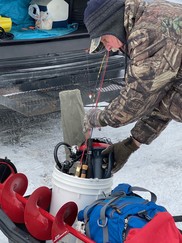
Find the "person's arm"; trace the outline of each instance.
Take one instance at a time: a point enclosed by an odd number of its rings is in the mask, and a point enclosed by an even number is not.
[[[181,59],[179,47],[170,39],[160,36],[156,39],[152,38],[156,36],[156,34],[146,30],[141,30],[130,36],[129,52],[131,60],[128,65],[125,78],[126,86],[124,90],[121,90],[120,95],[113,100],[101,113],[99,119],[108,125],[114,127],[122,126],[138,120],[148,114],[150,114],[166,94],[166,93],[172,84],[172,78],[174,78],[178,72],[181,63]]]
[[[115,173],[121,169],[125,164],[128,160],[131,155],[137,150],[139,149],[142,144],[150,144],[167,126],[171,119],[170,119],[166,116],[161,114],[161,112],[159,109],[155,109],[150,115],[146,117],[139,120],[131,131],[132,136],[119,142],[113,144],[103,151],[103,154],[107,155],[108,154],[112,152],[114,156],[114,161],[115,161],[113,170],[113,173]]]
[[[137,122],[131,131],[131,134],[134,139],[141,144],[149,144],[161,134],[161,133],[167,126],[171,120],[171,119],[165,116],[160,113],[160,110],[156,109],[151,113],[151,114],[140,119]]]

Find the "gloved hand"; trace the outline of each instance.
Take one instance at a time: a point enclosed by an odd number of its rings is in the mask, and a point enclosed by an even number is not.
[[[97,108],[92,108],[94,109],[91,109],[85,114],[83,124],[84,125],[83,132],[85,133],[91,129],[91,128],[98,127],[106,126],[107,124],[101,121],[100,116],[100,115],[102,111],[103,110],[101,110]]]
[[[122,168],[127,161],[131,154],[137,150],[139,148],[135,143],[132,138],[133,137],[130,137],[120,142],[110,145],[109,147],[102,151],[102,155],[107,155],[112,152],[114,156],[114,167],[112,171],[114,173],[115,173]]]

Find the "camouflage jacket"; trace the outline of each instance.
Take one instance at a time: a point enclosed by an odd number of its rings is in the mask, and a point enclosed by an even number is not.
[[[127,33],[129,62],[127,66],[125,77],[126,88],[121,91],[119,96],[114,99],[102,112],[100,116],[101,120],[110,126],[117,127],[125,125],[133,122],[137,122],[131,132],[132,134],[139,142],[148,144],[156,138],[172,119],[182,122],[182,5],[160,0],[126,0],[125,5],[125,20],[124,24]]]

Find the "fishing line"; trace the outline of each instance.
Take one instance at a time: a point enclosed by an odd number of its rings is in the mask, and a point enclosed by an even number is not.
[[[95,104],[95,108],[99,106],[98,105],[102,89],[105,77],[108,64],[109,56],[109,51],[105,53],[102,60],[99,70],[97,77],[96,83],[96,87],[97,87],[98,81],[103,68],[104,68],[104,69],[100,82],[100,84],[96,100]],[[89,132],[88,130],[88,135],[85,141],[85,148],[82,153],[81,159],[80,160],[80,164],[82,164],[84,155],[85,153],[86,148],[88,143],[88,139],[90,139],[92,137],[93,129],[92,127]],[[104,65],[105,62],[105,67]],[[95,89],[96,91],[96,88]]]
[[[98,86],[98,82],[100,78],[100,77],[103,67],[106,57],[106,52],[104,52],[104,54],[102,58],[98,73],[96,79],[94,87],[92,89],[91,86],[92,86],[90,80],[88,81],[89,87],[89,95],[88,95],[92,103],[95,103],[96,95],[96,91]],[[87,71],[89,72],[88,68]],[[89,75],[88,76],[89,78]]]
[[[96,101],[96,103],[95,107],[98,107],[98,105],[101,93],[103,86],[104,81],[107,68],[108,64],[109,56],[109,51],[104,55],[106,56],[104,56],[106,60],[105,61],[105,65],[102,77],[100,83],[100,85]],[[100,64],[102,65],[99,71],[102,72],[100,71],[102,67],[104,62],[103,60],[103,63]]]

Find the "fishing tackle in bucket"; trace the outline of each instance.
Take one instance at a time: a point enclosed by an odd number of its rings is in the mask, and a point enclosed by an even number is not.
[[[108,156],[106,155],[102,155],[102,151],[112,144],[110,140],[106,138],[88,138],[87,141],[79,146],[75,145],[71,146],[67,143],[61,142],[56,145],[54,149],[54,157],[56,164],[57,168],[64,173],[71,175],[73,175],[84,178],[95,178],[102,179],[111,177],[111,173],[114,163],[113,155],[111,152]],[[62,163],[59,159],[58,153],[59,149],[63,146],[68,149],[69,153],[69,160],[67,159],[64,161]]]

